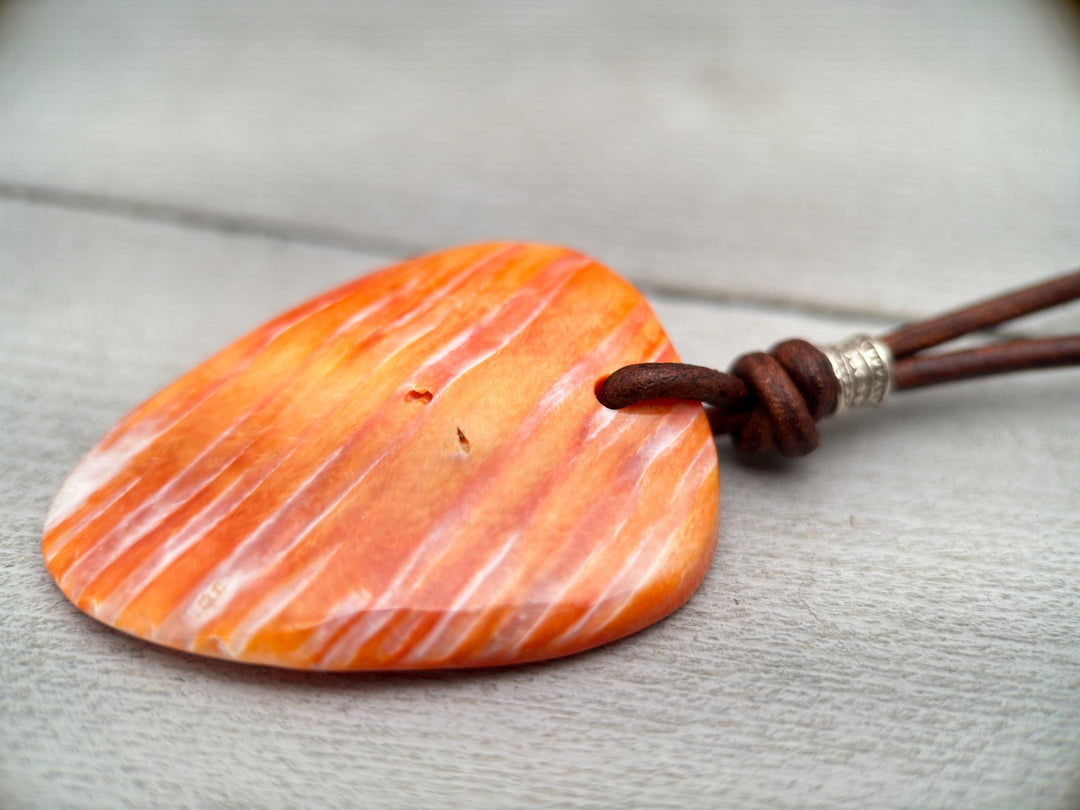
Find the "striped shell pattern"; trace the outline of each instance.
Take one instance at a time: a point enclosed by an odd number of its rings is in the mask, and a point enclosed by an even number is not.
[[[597,262],[564,248],[524,244],[487,244],[448,250],[392,266],[309,301],[246,335],[129,413],[74,470],[52,505],[42,546],[48,570],[70,600],[89,615],[130,634],[174,648],[253,663],[326,670],[412,669],[510,664],[565,655],[625,636],[658,620],[688,599],[703,577],[714,549],[718,509],[717,455],[700,405],[667,401],[612,412],[596,402],[595,384],[625,363],[678,359],[643,296]]]

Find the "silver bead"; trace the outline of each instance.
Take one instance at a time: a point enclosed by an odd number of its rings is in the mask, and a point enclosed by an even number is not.
[[[891,387],[892,354],[886,345],[865,334],[859,334],[838,343],[819,346],[820,350],[828,357],[840,387],[835,415],[848,408],[864,406],[878,406],[883,403]]]

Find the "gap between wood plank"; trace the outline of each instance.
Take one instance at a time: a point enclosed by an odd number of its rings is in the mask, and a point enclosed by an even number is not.
[[[68,211],[98,214],[207,232],[258,237],[279,241],[385,257],[391,261],[437,250],[439,246],[335,228],[275,219],[232,214],[219,211],[195,209],[177,205],[46,186],[0,181],[0,199]],[[918,314],[894,312],[890,313],[808,303],[780,296],[753,296],[729,294],[722,291],[634,279],[633,283],[645,296],[662,297],[674,301],[728,305],[768,312],[857,321],[881,321],[885,327],[923,316]],[[1022,337],[1021,333],[1003,330],[994,333],[999,337]]]
[[[0,182],[0,199],[72,211],[96,213],[140,221],[172,225],[183,228],[229,234],[261,237],[276,240],[398,258],[432,250],[431,246],[330,227],[311,225],[267,218],[242,216],[218,211],[194,209],[170,204],[36,185]]]

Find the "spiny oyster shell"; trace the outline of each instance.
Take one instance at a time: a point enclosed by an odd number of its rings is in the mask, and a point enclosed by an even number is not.
[[[564,248],[522,244],[489,244],[454,249],[398,264],[322,295],[258,328],[168,387],[123,419],[76,468],[52,505],[42,546],[49,572],[78,608],[119,629],[169,647],[254,663],[327,670],[432,668],[510,664],[573,653],[637,631],[679,607],[699,585],[713,553],[718,507],[717,455],[700,405],[670,402],[609,411],[594,398],[597,381],[625,363],[678,360],[646,301],[632,287],[595,261]]]

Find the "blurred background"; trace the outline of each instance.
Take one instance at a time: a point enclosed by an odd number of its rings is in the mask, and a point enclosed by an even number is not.
[[[601,0],[397,2],[150,2],[111,0],[16,2],[0,10],[0,197],[282,235],[292,239],[401,254],[476,240],[515,238],[566,243],[596,255],[632,279],[695,293],[892,314],[924,313],[927,301],[968,299],[974,275],[988,292],[1017,277],[1037,277],[1067,269],[1080,257],[1080,18],[1076,5],[1048,0],[867,0],[660,2]]]
[[[73,465],[123,413],[213,351],[290,305],[397,258],[475,240],[519,239],[569,244],[593,255],[643,288],[686,360],[714,366],[788,336],[834,341],[857,329],[874,330],[1071,269],[1080,263],[1080,4],[1053,0],[393,0],[0,0],[0,808],[113,807],[1027,807],[1080,808],[1080,518],[1076,372],[1029,375],[897,397],[884,420],[872,412],[822,426],[823,448],[799,465],[741,465],[722,442],[723,516],[718,554],[704,585],[685,607],[652,629],[578,657],[507,670],[347,676],[273,671],[171,653],[122,636],[75,612],[41,566],[41,525],[51,499]],[[1008,329],[1079,332],[1077,307]]]

